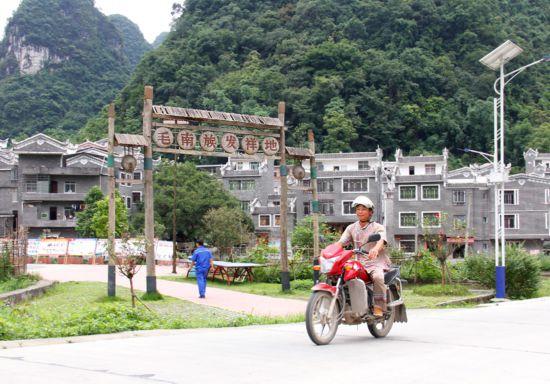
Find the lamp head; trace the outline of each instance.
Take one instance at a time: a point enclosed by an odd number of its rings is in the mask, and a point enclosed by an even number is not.
[[[482,64],[488,67],[493,70],[496,70],[500,68],[500,66],[508,62],[521,53],[524,50],[516,44],[510,40],[508,40],[502,44],[489,53],[479,60]]]

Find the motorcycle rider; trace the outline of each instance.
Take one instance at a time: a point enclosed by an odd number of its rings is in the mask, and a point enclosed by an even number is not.
[[[358,255],[358,260],[362,263],[369,274],[373,282],[374,292],[374,316],[381,317],[386,310],[386,287],[384,283],[384,270],[390,269],[390,261],[385,246],[387,244],[386,231],[384,226],[371,220],[374,212],[374,203],[367,197],[361,194],[353,201],[352,206],[355,210],[358,221],[351,224],[346,228],[338,242],[344,247],[353,242],[354,248],[360,248],[364,251],[368,252],[368,256]],[[376,233],[380,234],[381,238],[377,243],[366,243],[369,236]]]

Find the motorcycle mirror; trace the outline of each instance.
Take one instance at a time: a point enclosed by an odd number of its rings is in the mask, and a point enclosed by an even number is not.
[[[372,234],[368,237],[367,242],[368,243],[372,242],[376,242],[380,240],[381,239],[381,235],[378,233],[374,233],[376,234]]]

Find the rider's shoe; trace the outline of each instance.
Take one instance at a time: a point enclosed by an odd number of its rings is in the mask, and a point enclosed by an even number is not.
[[[375,317],[383,317],[383,311],[381,307],[376,305],[375,304],[373,313]]]

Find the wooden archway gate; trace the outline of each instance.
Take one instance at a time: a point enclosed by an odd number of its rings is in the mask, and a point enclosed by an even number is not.
[[[282,286],[284,290],[290,289],[288,266],[287,231],[287,176],[285,134],[285,102],[278,102],[278,118],[166,106],[153,105],[153,87],[146,86],[144,92],[143,125],[143,134],[146,144],[144,148],[144,189],[145,231],[147,258],[147,293],[157,292],[156,283],[154,245],[153,170],[152,152],[179,154],[197,156],[211,156],[222,157],[243,156],[258,160],[269,158],[280,160],[281,190],[280,200],[281,270]]]

